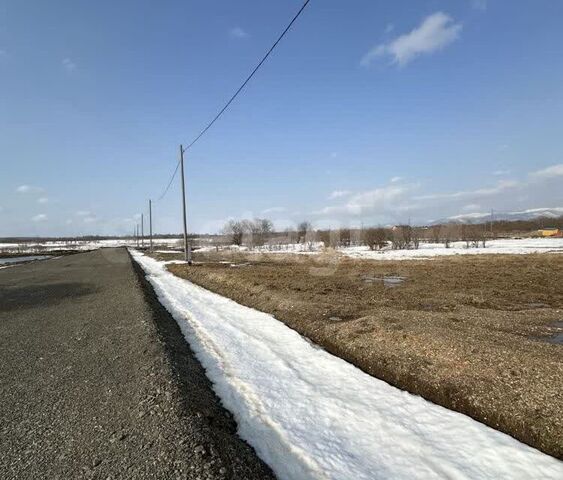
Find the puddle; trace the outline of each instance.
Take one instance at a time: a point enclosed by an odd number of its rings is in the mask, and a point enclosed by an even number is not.
[[[558,333],[550,337],[544,338],[543,340],[549,343],[561,345],[563,345],[563,332],[559,333]]]
[[[393,288],[398,286],[403,283],[406,279],[406,277],[398,276],[389,276],[379,277],[367,276],[363,276],[362,279],[364,283],[371,284],[383,282],[384,286]]]
[[[556,332],[549,336],[534,337],[538,340],[553,344],[563,345],[563,331],[559,331],[561,332]],[[554,327],[557,329],[563,329],[563,320],[561,321],[556,321],[549,324],[550,327]]]
[[[529,303],[527,304],[528,308],[532,309],[549,308],[550,306],[544,303],[539,303],[539,302],[537,303]]]
[[[24,263],[37,260],[41,260],[46,259],[51,257],[47,255],[36,255],[34,256],[22,256],[14,257],[0,258],[0,265],[8,265],[16,263]]]

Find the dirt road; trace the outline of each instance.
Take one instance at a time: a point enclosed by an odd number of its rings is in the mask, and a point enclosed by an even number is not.
[[[201,367],[184,341],[174,321],[155,299],[135,270],[125,249],[105,249],[81,254],[0,270],[0,479],[43,478],[214,478],[266,479],[274,477],[250,447],[236,436],[236,425],[219,403]]]

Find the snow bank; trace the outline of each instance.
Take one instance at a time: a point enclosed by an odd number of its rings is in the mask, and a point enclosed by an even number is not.
[[[133,257],[142,267],[163,305],[171,312],[214,385],[217,395],[236,418],[239,435],[251,444],[260,456],[281,479],[344,479],[348,480],[449,478],[454,479],[563,479],[563,463],[467,417],[423,400],[364,373],[350,364],[313,345],[298,334],[271,316],[243,306],[177,277],[165,270],[163,263],[133,251]]]
[[[339,250],[345,255],[354,258],[382,260],[426,259],[439,256],[466,255],[497,254],[522,254],[556,252],[563,253],[563,238],[531,238],[529,239],[507,239],[491,240],[487,242],[485,248],[466,248],[466,242],[453,242],[449,248],[445,248],[443,244],[421,243],[419,249],[407,250],[394,250],[370,251],[368,247],[349,247]]]

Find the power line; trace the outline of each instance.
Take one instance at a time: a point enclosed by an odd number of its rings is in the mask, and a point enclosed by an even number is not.
[[[306,0],[302,6],[272,46],[267,52],[254,69],[242,84],[223,107],[210,122],[184,149],[185,151],[192,147],[210,128],[221,116],[240,93],[266,60],[295,22],[309,3],[311,0]]]
[[[306,0],[302,6],[267,52],[245,80],[228,101],[205,128],[183,149],[183,153],[193,146],[211,127],[222,115],[241,92],[267,59],[296,21],[309,3],[311,0]],[[156,202],[162,200],[167,193],[179,169],[181,161],[178,162],[168,184],[161,195],[157,198]]]
[[[178,171],[180,165],[180,161],[178,161],[178,162],[171,178],[168,184],[162,194],[158,197],[156,201],[158,201],[162,200],[167,193]]]

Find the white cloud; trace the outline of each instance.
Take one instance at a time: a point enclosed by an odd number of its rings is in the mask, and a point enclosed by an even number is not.
[[[378,45],[371,49],[361,60],[361,66],[368,66],[377,58],[384,56],[388,56],[392,57],[392,63],[396,64],[400,66],[404,66],[417,57],[423,54],[429,54],[442,49],[459,38],[463,26],[459,23],[453,23],[453,18],[442,12],[437,12],[423,19],[421,24],[410,32],[399,36],[389,42]]]
[[[249,35],[247,32],[240,27],[234,27],[229,30],[229,34],[231,37],[240,39],[248,37]]]
[[[478,204],[469,204],[462,207],[462,211],[469,212],[478,210],[482,207]]]
[[[328,198],[331,199],[335,199],[345,197],[351,195],[352,192],[345,190],[338,190],[331,192],[331,193]]]
[[[547,204],[560,204],[561,194],[558,180],[563,176],[563,164],[556,165],[523,175],[521,179],[500,178],[493,184],[450,192],[428,191],[419,192],[421,185],[392,179],[386,186],[363,192],[353,194],[334,205],[328,205],[310,213],[318,218],[329,219],[334,222],[347,222],[359,217],[368,224],[405,222],[409,218],[418,223],[424,222],[429,218],[447,218],[454,214],[460,217],[490,215],[490,210],[505,211],[523,210]]]
[[[558,164],[551,166],[531,173],[531,176],[538,178],[544,178],[544,179],[556,177],[563,176],[563,164]]]
[[[262,210],[261,214],[280,213],[284,212],[287,210],[283,207],[272,207],[270,208],[269,208]]]
[[[25,193],[23,194],[32,193],[39,193],[44,192],[42,188],[29,185],[22,185],[18,187],[17,186],[16,192],[19,193]]]
[[[45,204],[49,202],[49,199],[46,197],[41,197],[36,201],[41,204]]]
[[[62,65],[65,70],[70,73],[74,72],[76,70],[77,66],[75,62],[74,62],[69,58],[64,58],[62,61]]]
[[[97,221],[97,218],[94,216],[87,216],[83,218],[83,222],[86,223],[93,223]]]
[[[392,182],[390,183],[395,183],[399,182],[403,180],[403,178],[399,176],[394,176],[396,177],[392,177],[390,181]]]
[[[498,176],[504,176],[510,174],[510,170],[497,170],[493,172],[493,175]]]
[[[495,186],[466,191],[461,191],[449,193],[442,193],[422,195],[414,198],[415,200],[460,199],[469,198],[473,197],[478,198],[485,196],[490,196],[498,194],[517,187],[521,185],[520,182],[513,180],[500,180]]]
[[[39,214],[37,215],[33,216],[31,220],[34,222],[42,222],[47,220],[47,215],[45,214]]]
[[[90,216],[91,214],[91,212],[90,211],[80,210],[76,212],[76,215],[82,217]]]
[[[329,206],[312,213],[319,215],[331,215],[344,214],[354,216],[374,214],[380,214],[390,209],[396,209],[401,206],[399,202],[405,197],[407,193],[415,187],[414,185],[398,185],[392,184],[387,186],[356,194],[350,197],[346,204],[338,206]]]

